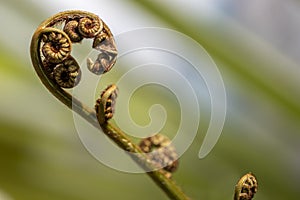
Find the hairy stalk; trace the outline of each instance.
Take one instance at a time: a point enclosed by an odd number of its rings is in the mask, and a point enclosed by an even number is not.
[[[69,52],[72,46],[68,46],[68,42],[79,42],[83,37],[90,38],[95,37],[94,43],[95,45],[105,37],[111,34],[105,23],[101,21],[97,21],[98,17],[90,13],[81,11],[67,11],[58,14],[50,18],[41,24],[35,32],[32,38],[30,49],[32,63],[39,77],[48,90],[60,101],[68,107],[73,110],[95,127],[100,130],[101,130],[122,149],[131,153],[129,154],[138,165],[147,171],[147,173],[156,184],[167,194],[170,199],[181,200],[185,200],[189,199],[176,184],[172,179],[166,176],[164,170],[156,170],[154,165],[138,146],[131,142],[129,138],[119,129],[108,122],[103,123],[100,128],[95,110],[90,108],[74,97],[72,95],[62,88],[67,84],[68,88],[69,88],[70,83],[77,84],[75,80],[74,69],[76,69],[76,75],[80,75],[80,71],[76,67],[76,62],[66,62],[67,59],[70,59]],[[64,79],[57,81],[57,79],[53,78],[53,72],[56,76],[55,70],[60,72],[58,67],[62,67],[62,65],[67,65],[61,69],[67,71],[63,73],[70,73],[71,82],[64,82]],[[68,34],[53,27],[56,24],[64,21],[70,23],[65,27],[70,27]],[[99,70],[102,70],[103,73],[109,70],[113,66],[106,64],[103,69],[97,65],[93,65],[90,70],[96,74],[100,74]],[[84,25],[78,25],[78,27],[82,29],[74,33],[76,23],[88,23],[93,24],[92,29],[86,30]],[[55,43],[55,48],[61,48],[51,52],[53,49],[52,43]],[[99,30],[104,27],[105,30],[99,34]],[[41,54],[41,48],[43,48],[44,58]],[[41,42],[43,42],[45,46],[41,47]],[[81,34],[81,36],[77,36],[77,34]]]

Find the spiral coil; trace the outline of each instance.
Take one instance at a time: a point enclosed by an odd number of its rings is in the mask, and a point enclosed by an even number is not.
[[[89,12],[77,11],[66,11],[53,16],[41,24],[33,36],[38,40],[36,45],[37,47],[35,54],[38,58],[39,64],[43,66],[44,72],[55,84],[62,88],[73,88],[78,84],[81,78],[81,72],[80,67],[71,55],[73,44],[81,42],[84,38],[88,39],[90,38],[94,40],[92,48],[93,48],[100,52],[98,58],[95,62],[88,58],[87,64],[88,69],[94,74],[99,75],[108,72],[116,62],[117,51],[113,36],[107,25],[97,16]],[[63,28],[57,28],[61,26]]]

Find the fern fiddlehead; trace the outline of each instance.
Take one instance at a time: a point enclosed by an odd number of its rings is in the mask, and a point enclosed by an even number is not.
[[[78,64],[71,54],[73,44],[81,42],[84,38],[93,39],[93,48],[99,51],[98,58],[94,61],[87,59],[87,66],[90,71],[97,75],[103,74],[107,72],[112,68],[116,61],[117,51],[113,37],[111,32],[107,25],[97,16],[91,13],[82,11],[66,11],[57,14],[44,21],[37,29],[33,35],[30,48],[31,57],[32,63],[36,71],[42,82],[51,93],[59,100],[67,106],[72,109],[98,129],[102,129],[105,134],[124,150],[131,153],[134,161],[147,171],[147,173],[160,188],[172,199],[184,200],[188,198],[170,177],[166,176],[163,169],[157,170],[154,164],[136,144],[132,143],[128,137],[119,129],[108,122],[113,116],[117,87],[111,84],[102,94],[100,98],[96,103],[95,110],[90,108],[74,97],[66,90],[79,84],[82,74]]]

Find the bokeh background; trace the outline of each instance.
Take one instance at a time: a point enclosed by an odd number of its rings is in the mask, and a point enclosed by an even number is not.
[[[74,125],[72,112],[53,97],[40,82],[33,69],[30,59],[29,48],[31,37],[35,29],[43,20],[56,13],[64,10],[77,9],[93,12],[100,16],[109,26],[115,35],[132,29],[144,27],[162,27],[177,30],[191,37],[203,46],[216,62],[224,80],[227,94],[227,115],[223,132],[217,144],[211,153],[203,159],[198,158],[199,148],[203,140],[206,124],[200,126],[199,133],[192,145],[180,159],[180,167],[174,178],[187,194],[194,199],[232,199],[235,183],[242,174],[251,171],[257,176],[259,183],[259,191],[255,199],[268,200],[299,199],[300,195],[300,122],[299,62],[300,36],[300,2],[295,0],[253,0],[249,1],[227,0],[148,1],[144,0],[134,1],[98,1],[94,0],[74,1],[0,0],[0,81],[0,200],[15,200],[39,199],[46,200],[73,199],[167,199],[163,192],[144,174],[127,174],[106,167],[91,156],[81,143]],[[141,106],[149,107],[149,101],[143,100],[141,91],[134,100]],[[171,120],[168,124],[169,129],[176,128],[177,123]],[[176,111],[177,103],[171,103],[167,109]],[[147,119],[146,115],[131,109],[140,120],[139,116],[143,116]],[[208,122],[209,114],[204,116],[204,122]],[[169,101],[167,92],[164,101]]]

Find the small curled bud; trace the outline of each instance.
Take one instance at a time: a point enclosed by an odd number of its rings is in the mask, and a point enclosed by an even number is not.
[[[96,102],[95,108],[98,120],[100,124],[101,125],[105,123],[110,119],[113,117],[115,110],[115,106],[118,90],[117,86],[114,84],[112,84],[108,86],[107,87],[102,93],[100,97]]]
[[[53,77],[57,83],[57,84],[63,88],[72,88],[76,86],[79,82],[81,78],[81,71],[79,66],[77,62],[71,57],[70,57],[62,63],[57,65],[53,70]]]
[[[255,196],[253,195],[257,192],[258,184],[256,178],[252,173],[248,173],[242,177],[241,178],[238,182],[235,187],[235,193],[234,200],[250,200]]]
[[[104,41],[108,38],[109,38],[108,34],[107,34],[105,29],[101,32],[94,38],[92,47],[96,49],[98,49],[98,48],[103,42]]]
[[[46,60],[52,63],[59,63],[66,59],[70,54],[71,52],[71,42],[67,35],[63,33],[53,31],[52,33],[46,34],[43,35],[43,40],[44,44],[42,47],[42,52],[45,57]]]
[[[97,75],[100,75],[108,71],[112,67],[114,63],[112,64],[111,64],[109,55],[105,53],[100,53],[97,58],[95,62],[92,61],[92,59],[88,58],[87,61],[88,70]]]
[[[171,143],[170,139],[167,137],[161,134],[156,134],[156,135],[146,138],[141,141],[139,145],[142,151],[145,152],[150,159],[157,167],[162,168],[168,172],[172,173],[173,172],[178,168],[178,156],[176,152],[175,148]],[[168,174],[169,177],[172,174]]]
[[[103,74],[111,70],[116,61],[117,55],[118,54],[115,42],[113,37],[108,35],[104,30],[94,38],[93,47],[94,48],[101,52],[100,53],[94,63],[89,57],[87,60],[87,66],[89,70],[93,73],[97,75]]]
[[[79,32],[78,27],[79,22],[75,20],[70,20],[72,21],[67,22],[63,30],[65,32],[66,32],[72,42],[76,43],[81,41],[84,38],[82,37],[81,36]]]
[[[80,34],[84,37],[88,38],[92,38],[94,37],[103,29],[103,25],[102,21],[98,18],[99,19],[93,19],[86,17],[80,18],[78,27]]]

